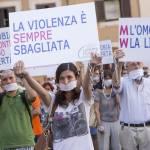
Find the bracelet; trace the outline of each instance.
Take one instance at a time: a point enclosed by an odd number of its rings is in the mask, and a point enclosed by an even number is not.
[[[17,76],[21,79],[25,78],[26,74],[27,73],[22,73],[18,75]]]
[[[23,73],[18,76],[18,77],[22,79],[24,78],[24,74]]]

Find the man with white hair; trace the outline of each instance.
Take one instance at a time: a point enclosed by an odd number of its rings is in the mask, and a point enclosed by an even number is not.
[[[126,77],[121,80],[121,84],[119,90],[118,90],[120,94],[121,98],[121,104],[120,119],[121,123],[120,138],[122,149],[123,150],[150,150],[150,79],[146,78],[143,77],[144,73],[143,72],[143,64],[140,62],[128,62],[127,65],[128,77]]]
[[[27,108],[26,104],[28,104],[31,102],[28,100],[32,100],[35,98],[36,94],[26,83],[25,79],[23,77],[22,79],[25,84],[26,90],[25,95],[26,103],[25,105],[25,101],[22,100],[22,93],[18,90],[18,86],[16,82],[16,78],[14,72],[11,70],[6,70],[1,73],[1,80],[3,88],[5,92],[1,94],[0,95],[0,150],[27,150],[33,150],[34,142],[34,135],[32,130],[32,126],[30,120],[29,110]]]

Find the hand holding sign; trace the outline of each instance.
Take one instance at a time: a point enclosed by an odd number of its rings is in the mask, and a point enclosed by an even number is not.
[[[79,71],[83,69],[84,69],[84,63],[80,61],[77,61],[76,63],[76,67],[77,67]]]
[[[112,79],[113,77],[113,87],[118,88],[120,87],[121,73],[120,73],[122,66],[122,64],[121,63],[117,63],[118,61],[118,59],[122,58],[126,55],[125,54],[122,49],[118,49],[114,50],[114,56],[115,60],[114,58],[115,64],[115,69],[113,75]]]
[[[114,50],[114,58],[117,59],[123,58],[125,55],[124,51],[121,49],[118,49]]]
[[[17,76],[21,78],[26,74],[25,70],[24,63],[23,61],[19,61],[15,63],[14,68],[13,68],[16,75]]]
[[[102,58],[96,53],[91,53],[91,58],[90,63],[96,65],[101,65],[102,63]]]

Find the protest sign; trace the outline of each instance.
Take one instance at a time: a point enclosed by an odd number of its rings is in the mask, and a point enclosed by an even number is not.
[[[102,59],[102,63],[105,64],[109,64],[113,63],[113,55],[112,48],[112,44],[110,40],[105,40],[107,41],[100,41],[100,51]]]
[[[11,56],[10,49],[10,41],[9,28],[0,28],[0,70],[3,70],[10,69],[11,59],[10,54]]]
[[[35,10],[9,13],[10,27],[11,50],[12,60],[12,65],[18,60],[23,60],[27,67],[42,66],[62,63],[66,62],[79,61],[85,60],[90,58],[90,52],[81,52],[84,46],[90,43],[94,43],[99,41],[98,37],[96,16],[95,11],[95,7],[94,3],[87,3],[83,4],[73,5],[67,6]]]
[[[88,44],[84,46],[80,49],[79,54],[80,57],[84,56],[86,57],[92,52],[93,52],[100,56],[101,58],[102,56],[102,63],[105,64],[109,64],[113,63],[113,55],[112,48],[112,44],[110,40],[104,40],[106,41],[102,41],[94,43]],[[88,64],[88,61],[87,62]]]
[[[58,66],[59,65],[51,65],[49,66],[35,67],[26,68],[27,73],[28,72],[33,76],[42,76],[47,75],[45,76],[50,76],[54,77],[55,75],[56,70]]]
[[[146,64],[150,64],[149,53],[150,55],[150,18],[120,18],[119,21],[119,40],[120,48],[124,50],[126,57],[122,60],[127,61],[142,61]]]

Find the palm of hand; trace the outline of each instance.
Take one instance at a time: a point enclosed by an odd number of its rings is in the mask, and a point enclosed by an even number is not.
[[[14,68],[13,68],[16,75],[18,76],[24,73],[24,63],[21,61],[19,61],[15,63]]]
[[[97,65],[101,63],[101,57],[94,53],[91,53],[91,61],[89,61],[93,64],[96,64]]]

